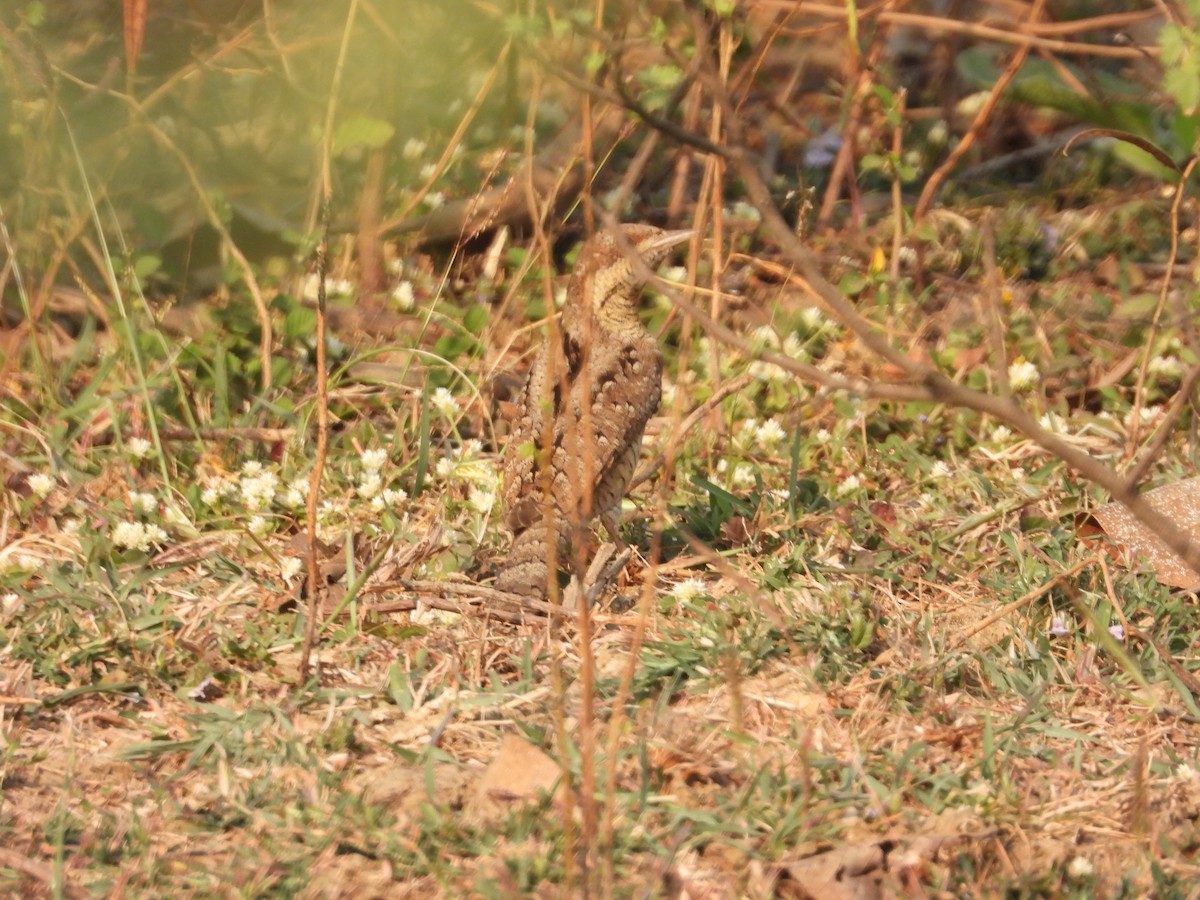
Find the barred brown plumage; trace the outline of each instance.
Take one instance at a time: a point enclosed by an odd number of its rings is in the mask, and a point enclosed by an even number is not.
[[[617,543],[620,506],[635,471],[645,424],[657,409],[661,395],[662,355],[636,314],[641,283],[634,266],[611,233],[599,233],[584,244],[569,282],[557,342],[543,346],[519,395],[512,433],[503,455],[505,519],[515,538],[495,582],[498,589],[538,598],[546,594],[551,553],[561,564],[565,559],[573,531],[596,516]],[[621,233],[648,265],[655,268],[675,246],[690,237],[691,231],[666,231],[647,225],[623,225]],[[550,435],[548,460],[544,453],[547,431]]]

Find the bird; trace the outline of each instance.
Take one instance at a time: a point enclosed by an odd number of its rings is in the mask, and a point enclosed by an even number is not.
[[[512,429],[501,460],[505,522],[515,537],[494,581],[496,589],[537,599],[545,598],[551,577],[550,560],[566,563],[573,536],[597,517],[616,545],[622,545],[618,530],[621,504],[635,472],[645,425],[660,405],[663,362],[660,348],[638,317],[638,303],[644,281],[625,248],[632,248],[651,270],[663,262],[672,249],[692,236],[691,230],[670,231],[644,224],[619,225],[621,241],[610,231],[599,232],[583,244],[569,280],[559,327],[541,348],[518,396]]]

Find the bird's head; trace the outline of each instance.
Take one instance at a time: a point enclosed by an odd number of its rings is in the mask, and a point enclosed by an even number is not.
[[[585,243],[581,250],[568,286],[568,302],[575,298],[583,299],[582,308],[591,310],[594,323],[611,332],[641,332],[641,326],[637,314],[637,304],[643,280],[626,250],[611,232],[604,231],[597,234]],[[657,268],[675,247],[688,239],[693,231],[668,231],[649,225],[633,224],[620,226],[620,232],[624,240],[652,270]],[[564,328],[570,327],[564,319]]]

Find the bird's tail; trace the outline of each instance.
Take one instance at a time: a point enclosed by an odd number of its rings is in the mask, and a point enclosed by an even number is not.
[[[551,556],[551,545],[549,524],[544,518],[517,534],[497,576],[494,586],[500,590],[539,599],[546,597],[549,579],[558,575],[548,569]],[[569,542],[570,527],[567,521],[560,517],[555,520],[554,558],[560,566],[564,562]]]

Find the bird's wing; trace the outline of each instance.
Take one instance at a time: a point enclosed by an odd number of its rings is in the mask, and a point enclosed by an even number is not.
[[[661,398],[662,358],[653,339],[647,339],[613,348],[606,348],[595,354],[580,376],[573,392],[572,417],[561,417],[556,428],[556,454],[561,452],[564,464],[566,496],[572,496],[581,504],[587,495],[587,484],[593,490],[606,481],[613,466],[621,460],[631,444],[640,443],[647,422],[657,409]],[[579,398],[590,397],[590,442]],[[583,450],[590,445],[590,460]],[[601,512],[593,505],[593,513]]]
[[[517,534],[541,520],[544,504],[539,460],[547,417],[555,422],[551,460],[552,492],[560,513],[577,506],[604,481],[632,442],[640,442],[646,423],[658,408],[661,395],[662,361],[657,346],[652,339],[615,347],[598,346],[589,360],[584,361],[577,345],[566,339],[560,352],[551,357],[548,350],[539,355],[524,386],[503,463],[506,524]],[[584,418],[585,397],[591,411],[588,422]]]

